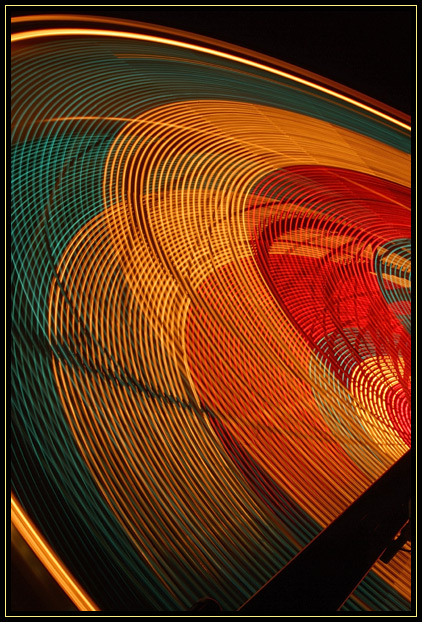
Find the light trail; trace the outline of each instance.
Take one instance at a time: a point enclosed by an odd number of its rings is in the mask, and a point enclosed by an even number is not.
[[[25,512],[13,493],[12,492],[11,503],[11,519],[12,523],[54,579],[80,611],[100,611],[82,588],[75,580],[70,573]]]
[[[305,79],[263,64],[231,54],[193,44],[166,38],[127,32],[85,28],[81,29],[73,28],[54,28],[46,30],[42,29],[12,34],[11,38],[12,42],[16,42],[39,37],[68,36],[77,35],[124,38],[151,42],[178,47],[207,54],[249,66],[290,80],[336,98],[377,116],[410,132],[411,126],[374,108],[347,96]]]
[[[164,37],[93,29],[53,29],[14,34],[12,115],[13,401],[13,480],[34,523],[43,525],[51,542],[60,542],[64,562],[78,570],[75,577],[102,609],[183,611],[204,594],[214,596],[226,610],[234,610],[345,509],[410,447],[410,184],[409,125],[309,81],[235,55]],[[343,610],[408,610],[410,595],[410,561],[403,551],[388,565],[377,564]],[[41,508],[36,498],[40,486],[46,499]]]

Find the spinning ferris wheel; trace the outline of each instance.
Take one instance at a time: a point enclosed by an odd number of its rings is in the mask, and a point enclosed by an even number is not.
[[[33,18],[16,18],[12,24],[11,243],[12,518],[32,547],[37,542],[45,563],[52,564],[81,610],[184,611],[206,594],[214,597],[225,611],[234,611],[305,547],[410,449],[410,126],[400,114],[327,81],[258,54],[187,33],[119,20],[70,16],[42,16],[42,26]],[[410,599],[410,559],[402,550],[387,565],[378,561],[341,610],[407,611]]]

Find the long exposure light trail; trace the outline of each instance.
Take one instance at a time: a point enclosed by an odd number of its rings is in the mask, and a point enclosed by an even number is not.
[[[403,122],[354,99],[310,81],[279,70],[275,68],[230,54],[204,47],[171,39],[149,35],[144,35],[119,31],[113,31],[97,29],[56,28],[47,30],[37,30],[13,34],[11,38],[12,42],[16,42],[39,37],[54,36],[64,36],[75,35],[116,37],[155,42],[161,44],[174,46],[201,52],[248,65],[257,69],[261,69],[267,72],[272,73],[278,76],[289,79],[342,100],[396,124],[406,130],[410,132],[410,126]]]
[[[101,611],[184,611],[205,594],[214,597],[227,612],[235,610],[344,510],[410,448],[411,347],[410,136],[407,122],[294,74],[197,43],[143,33],[92,28],[92,17],[86,27],[24,30],[12,36],[12,477],[13,494],[27,517]],[[408,611],[410,606],[410,558],[401,550],[388,565],[378,562],[343,607],[343,611]]]
[[[44,565],[57,582],[80,610],[87,611],[98,611],[98,608],[84,591],[75,581],[69,572],[63,565],[49,545],[28,518],[27,514],[25,513],[13,494],[12,493],[11,504],[11,514],[12,522],[28,543],[33,551]]]

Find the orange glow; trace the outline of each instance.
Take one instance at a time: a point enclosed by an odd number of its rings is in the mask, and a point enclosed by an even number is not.
[[[99,611],[99,609],[75,580],[56,554],[54,552],[27,515],[13,493],[11,494],[11,521],[21,535],[55,580],[80,611]]]
[[[246,219],[245,202],[250,184],[264,173],[292,164],[307,164],[315,160],[329,167],[341,161],[347,169],[372,174],[368,156],[379,150],[377,164],[385,179],[409,185],[408,156],[375,141],[298,114],[244,103],[208,101],[178,103],[153,109],[124,125],[110,148],[103,182],[104,204],[111,206],[81,229],[65,251],[57,268],[60,282],[78,303],[77,310],[97,342],[107,340],[114,359],[135,378],[147,373],[146,383],[165,395],[179,395],[188,403],[189,392],[200,408],[200,395],[205,393],[229,431],[267,473],[295,499],[320,525],[327,526],[391,464],[388,451],[369,475],[365,471],[371,455],[390,442],[387,432],[361,442],[362,425],[353,412],[344,415],[344,431],[336,431],[337,441],[346,446],[351,436],[355,441],[343,451],[330,438],[330,426],[321,415],[321,402],[328,412],[337,412],[340,404],[355,400],[354,393],[333,383],[333,393],[317,381],[307,387],[303,381],[314,356],[276,305],[257,274],[249,240],[257,224]],[[83,370],[76,373],[53,360],[53,368],[64,409],[80,449],[99,487],[141,556],[144,537],[154,543],[147,561],[152,571],[159,561],[168,532],[177,543],[177,527],[162,516],[155,499],[163,497],[179,508],[200,533],[203,524],[218,538],[227,537],[232,543],[252,537],[254,527],[248,512],[241,512],[245,490],[240,473],[223,458],[215,432],[195,417],[184,416],[167,403],[144,402],[143,411],[128,402],[123,391],[98,377],[92,389]],[[320,258],[353,240],[351,236],[297,231],[289,236],[289,254]],[[112,319],[121,316],[121,303],[147,317],[153,330],[148,339],[159,337],[162,351],[147,345],[134,352],[125,329]],[[194,348],[186,342],[187,321],[200,324],[205,335],[216,322],[221,340],[231,344],[222,355],[218,342],[208,344],[209,367],[198,374]],[[85,357],[81,339],[75,339],[72,316],[75,310],[60,304],[61,292],[55,279],[50,292],[50,328],[53,334],[67,334],[70,343],[81,343],[80,357]],[[104,273],[99,266],[118,264],[130,286],[130,299],[111,298],[116,307],[110,308],[110,292],[114,291],[114,272]],[[231,279],[237,280],[238,288],[230,290],[229,301],[244,298],[242,305],[228,304],[222,317],[218,301],[227,297],[227,286],[219,283],[228,266],[234,266]],[[175,547],[180,560],[188,554],[206,563],[190,533]],[[152,477],[149,471],[147,448],[159,444],[161,458]],[[141,489],[152,515],[141,514],[132,501],[133,490]],[[215,500],[224,520],[208,506],[198,493],[197,484]],[[287,218],[293,207],[283,204],[259,211],[259,219],[277,209]],[[183,181],[172,175],[172,162],[187,160]],[[111,365],[98,349],[91,350],[101,369]],[[397,561],[377,572],[390,578],[396,574]],[[235,368],[232,352],[242,352],[241,360],[255,362]],[[266,517],[269,509],[254,499],[255,513]],[[217,468],[224,490],[215,483],[209,464]],[[295,134],[295,148],[281,138],[283,134]],[[289,412],[280,411],[288,386]],[[189,428],[188,437],[180,439],[181,422]],[[231,498],[237,498],[237,515],[231,515]],[[138,447],[135,456],[124,453],[123,447]],[[216,213],[202,211],[205,203],[214,204]],[[160,187],[161,193],[129,190]],[[283,240],[274,245],[274,253],[283,252]],[[183,465],[174,452],[183,445]],[[193,274],[187,268],[193,255],[196,259]],[[208,245],[213,244],[213,262],[208,261]],[[364,249],[357,244],[349,262]],[[135,333],[139,332],[136,316],[130,322]],[[148,237],[152,240],[157,256],[151,255]],[[247,327],[249,316],[255,318],[251,333]],[[157,421],[155,431],[146,424],[148,419]],[[224,180],[209,187],[207,178]],[[158,145],[150,155],[144,145]],[[109,423],[118,418],[118,433]],[[202,179],[193,189],[189,180]],[[332,375],[324,368],[317,376]],[[213,376],[213,387],[203,384]],[[128,193],[122,203],[121,187]],[[245,163],[244,167],[233,166],[233,161]],[[212,147],[213,165],[207,158]],[[267,373],[256,374],[255,365]],[[394,455],[404,451],[401,443]],[[197,454],[200,446],[205,461]],[[283,533],[281,520],[276,527]],[[292,482],[307,482],[303,487]]]
[[[317,77],[288,71],[284,64],[193,35],[178,40],[178,32],[140,24],[140,32],[117,19],[118,32],[99,17],[100,26],[30,30],[12,35],[16,56],[14,68],[14,253],[16,354],[16,465],[44,464],[46,454],[57,467],[44,475],[67,505],[52,502],[51,521],[37,503],[38,479],[17,468],[13,485],[34,524],[12,494],[12,522],[80,610],[98,611],[36,528],[37,520],[70,569],[86,562],[72,544],[92,535],[91,559],[103,559],[105,582],[86,574],[86,585],[104,610],[141,593],[146,578],[153,610],[174,606],[184,610],[210,589],[229,611],[260,586],[369,487],[410,446],[410,336],[405,325],[410,304],[410,165],[408,120]],[[368,607],[374,585],[380,602],[386,602],[385,581],[400,606],[410,600],[410,560],[403,551],[386,566],[377,563],[368,580]],[[68,520],[70,537],[63,537],[64,507],[74,508],[77,520]],[[62,466],[66,451],[74,459]]]
[[[12,34],[11,41],[14,42],[40,37],[83,35],[90,36],[97,36],[114,37],[147,41],[184,48],[213,55],[222,58],[244,64],[248,66],[274,74],[280,77],[287,78],[293,81],[339,99],[396,125],[410,132],[411,127],[407,124],[352,98],[302,78],[257,62],[231,54],[198,45],[160,37],[135,33],[130,33],[122,31],[113,31],[97,29],[83,28],[55,28],[53,29],[44,29]]]

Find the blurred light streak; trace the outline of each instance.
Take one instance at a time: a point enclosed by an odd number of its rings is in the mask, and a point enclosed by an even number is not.
[[[71,574],[56,555],[45,539],[39,532],[27,515],[13,493],[12,492],[11,503],[11,520],[13,524],[52,576],[80,611],[99,611],[98,608],[72,576]]]
[[[13,279],[14,485],[34,521],[78,571],[77,578],[103,609],[182,611],[205,594],[216,598],[227,611],[235,609],[336,517],[410,447],[410,166],[408,126],[321,86],[248,59],[168,38],[99,29],[55,29],[15,34],[13,101]],[[344,609],[407,610],[410,596],[410,563],[402,551],[387,565],[377,564]],[[37,495],[39,486],[49,501],[40,506]]]
[[[293,81],[334,97],[358,107],[379,117],[397,125],[409,132],[411,127],[407,124],[367,105],[335,91],[326,88],[320,85],[296,76],[259,63],[230,54],[196,45],[166,38],[127,32],[85,28],[81,29],[73,28],[55,28],[46,30],[42,29],[13,34],[10,41],[15,42],[41,37],[66,36],[74,36],[81,35],[90,36],[113,37],[149,41],[205,53],[246,65],[262,70]]]

